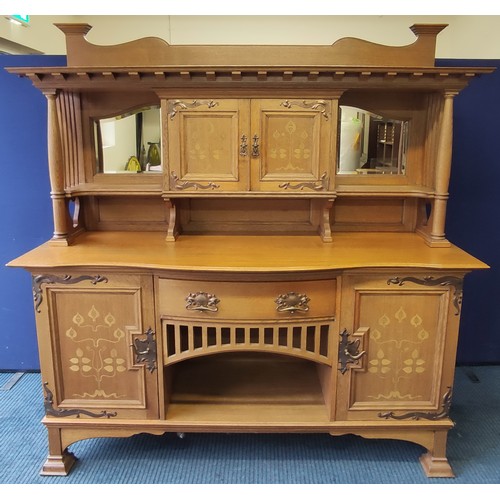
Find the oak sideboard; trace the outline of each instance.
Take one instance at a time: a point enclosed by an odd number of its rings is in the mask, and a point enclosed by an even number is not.
[[[54,228],[51,240],[9,263],[31,272],[49,450],[41,474],[66,475],[76,460],[69,447],[78,440],[100,437],[126,437],[139,433],[236,432],[351,433],[367,438],[403,439],[423,446],[422,467],[429,477],[453,477],[446,455],[458,333],[465,274],[488,266],[446,240],[445,225],[451,163],[453,100],[470,79],[493,68],[435,67],[436,38],[446,25],[418,24],[410,27],[417,38],[410,46],[392,47],[346,37],[329,46],[175,46],[153,37],[111,46],[92,45],[84,37],[92,27],[85,24],[57,24],[67,38],[67,67],[9,68],[11,72],[27,78],[47,97],[49,166]]]

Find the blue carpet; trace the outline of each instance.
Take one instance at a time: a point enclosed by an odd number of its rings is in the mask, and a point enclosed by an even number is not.
[[[311,485],[368,484],[500,484],[500,366],[478,366],[457,368],[451,417],[457,425],[449,434],[448,457],[457,477],[453,479],[429,479],[425,477],[418,460],[424,450],[419,445],[394,440],[369,440],[350,435],[337,437],[320,434],[188,434],[181,440],[174,434],[155,436],[143,434],[127,438],[90,439],[76,443],[69,448],[79,459],[68,477],[46,477],[38,475],[47,453],[46,431],[40,421],[43,416],[41,381],[38,373],[26,373],[9,391],[0,391],[0,484],[157,484],[182,485],[211,484],[215,485],[238,484],[307,484]],[[0,387],[13,375],[8,373],[0,373]]]

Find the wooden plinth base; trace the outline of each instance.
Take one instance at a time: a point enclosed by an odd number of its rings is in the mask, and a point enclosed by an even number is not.
[[[76,461],[76,457],[70,452],[66,451],[61,455],[48,455],[47,459],[42,468],[39,475],[56,476],[67,476]]]
[[[420,461],[427,477],[434,478],[440,477],[449,478],[454,478],[455,476],[451,467],[447,459],[445,458],[439,458],[433,457],[430,453],[426,453],[420,457]]]

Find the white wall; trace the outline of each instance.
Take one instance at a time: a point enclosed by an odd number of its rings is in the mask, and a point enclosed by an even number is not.
[[[350,36],[390,45],[407,45],[416,39],[408,27],[415,23],[445,23],[449,25],[438,37],[437,58],[500,59],[500,15],[479,16],[469,15],[428,16],[424,15],[383,15],[353,16],[349,15],[333,16],[329,15],[261,16],[240,15],[232,16],[210,15],[139,16],[135,15],[115,16],[101,15],[55,16],[33,15],[29,27],[15,26],[2,16],[0,20],[0,38],[31,47],[47,54],[65,54],[64,35],[53,26],[53,22],[83,22],[94,26],[86,37],[90,42],[103,45],[120,43],[148,36],[156,36],[174,44],[330,44],[339,38]]]

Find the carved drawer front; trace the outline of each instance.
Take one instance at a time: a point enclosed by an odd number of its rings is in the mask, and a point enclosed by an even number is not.
[[[190,318],[199,320],[210,319],[217,320],[226,319],[230,320],[241,319],[249,320],[282,319],[299,321],[304,318],[331,317],[335,314],[335,302],[336,284],[335,280],[279,282],[221,282],[159,279],[159,300],[160,314],[164,316]]]

